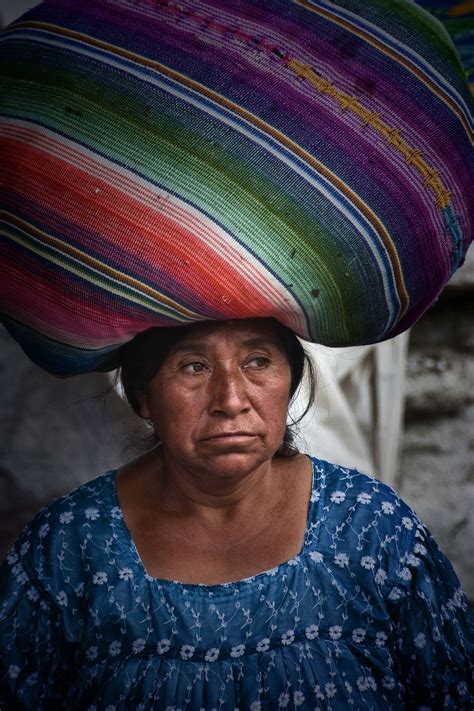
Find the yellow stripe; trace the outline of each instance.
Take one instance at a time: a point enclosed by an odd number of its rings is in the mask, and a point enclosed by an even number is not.
[[[328,95],[339,103],[342,109],[351,111],[359,117],[365,124],[369,125],[375,130],[391,145],[403,155],[408,165],[413,166],[421,175],[426,186],[435,193],[438,207],[445,208],[449,206],[451,193],[442,181],[437,170],[428,164],[422,157],[421,152],[409,146],[401,137],[398,130],[382,121],[379,114],[372,112],[361,104],[357,97],[348,94],[339,90],[330,82],[314,72],[310,67],[297,60],[290,60],[287,65],[299,76],[303,77],[316,88],[318,92]]]
[[[365,41],[370,44],[402,65],[413,74],[446,104],[456,115],[461,122],[471,142],[474,143],[474,133],[464,115],[455,102],[432,80],[425,74],[411,61],[407,58],[386,45],[374,37],[364,30],[354,25],[349,21],[332,14],[325,8],[313,6],[306,0],[294,0],[292,1],[304,7],[308,10],[324,17],[328,20],[345,28],[347,31],[360,37]]]
[[[465,1],[448,8],[447,15],[451,17],[460,17],[474,12],[474,0],[465,0]]]

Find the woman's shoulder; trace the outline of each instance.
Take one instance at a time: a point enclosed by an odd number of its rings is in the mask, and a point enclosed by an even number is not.
[[[362,565],[370,565],[372,560],[384,561],[384,568],[387,574],[403,565],[403,561],[414,548],[417,537],[427,532],[417,515],[390,486],[369,475],[336,464],[313,458],[313,488],[312,497],[313,505],[311,521],[313,543],[320,550],[340,562],[351,559]]]
[[[36,580],[53,580],[56,571],[60,569],[66,557],[79,559],[84,542],[93,538],[99,548],[103,530],[104,535],[111,518],[120,518],[120,509],[114,494],[115,471],[111,470],[80,486],[71,492],[53,501],[41,510],[23,530],[19,538],[6,556],[4,567],[11,568],[19,584],[28,578]]]
[[[313,489],[316,496],[323,501],[325,506],[329,508],[334,504],[341,511],[348,507],[360,509],[361,511],[370,512],[377,510],[389,517],[396,515],[394,519],[405,516],[414,521],[419,522],[418,518],[409,505],[402,500],[395,490],[375,477],[361,472],[357,469],[349,468],[312,457],[313,471]]]
[[[378,587],[383,587],[390,600],[396,601],[405,597],[405,591],[409,588],[437,582],[446,594],[446,605],[458,600],[460,584],[451,564],[444,555],[429,531],[408,504],[388,485],[355,469],[350,469],[313,458],[314,484],[312,499],[317,503],[312,512],[310,528],[310,557],[317,561],[325,559],[337,570],[355,571],[359,579],[366,576],[374,581]]]
[[[50,532],[56,532],[60,529],[66,531],[68,527],[72,529],[86,523],[90,524],[108,514],[113,507],[118,505],[114,495],[116,470],[110,470],[85,483],[68,493],[54,500],[43,508],[24,529],[21,537],[34,537],[41,540],[47,537]]]
[[[84,591],[87,570],[92,578],[97,566],[101,566],[107,554],[107,542],[113,535],[111,523],[114,514],[120,518],[120,509],[115,506],[114,487],[115,471],[110,471],[85,484],[68,494],[52,502],[38,513],[24,529],[19,538],[9,551],[3,564],[0,568],[0,624],[4,624],[20,615],[26,625],[30,615],[36,619],[39,614],[44,622],[55,620],[59,615],[70,639],[80,636],[81,616],[78,611],[86,602]]]

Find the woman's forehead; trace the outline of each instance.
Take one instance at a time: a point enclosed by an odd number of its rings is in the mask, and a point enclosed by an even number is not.
[[[277,324],[273,319],[258,318],[254,319],[215,321],[210,321],[197,324],[186,330],[176,344],[173,350],[194,350],[195,348],[206,347],[222,343],[230,343],[244,347],[255,347],[266,344],[281,345],[281,340]]]

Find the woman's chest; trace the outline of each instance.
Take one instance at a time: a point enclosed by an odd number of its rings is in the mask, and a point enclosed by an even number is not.
[[[292,512],[276,511],[267,516],[261,515],[251,519],[229,522],[219,526],[206,526],[198,522],[161,519],[144,522],[135,526],[132,535],[140,557],[149,575],[155,578],[169,580],[178,580],[184,583],[214,585],[244,579],[280,565],[299,553],[302,549],[306,520],[306,510]]]

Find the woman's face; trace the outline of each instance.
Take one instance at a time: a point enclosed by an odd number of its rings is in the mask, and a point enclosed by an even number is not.
[[[200,324],[190,329],[172,349],[158,372],[149,384],[142,400],[141,415],[151,419],[162,444],[165,456],[188,469],[197,469],[223,476],[248,472],[272,458],[283,441],[290,394],[291,372],[286,354],[279,340],[274,323],[269,319],[252,319],[248,320]]]

